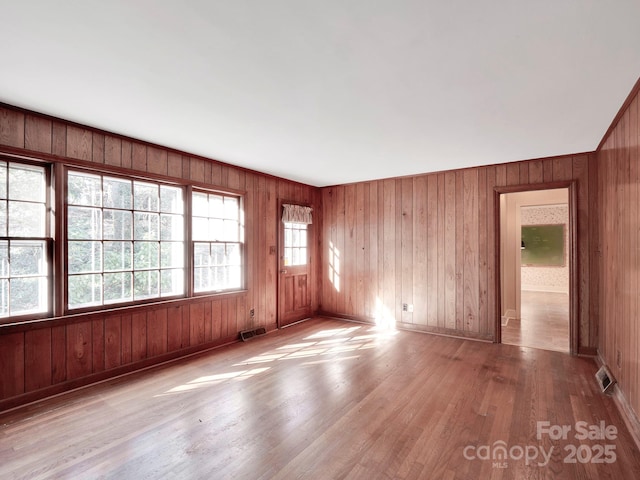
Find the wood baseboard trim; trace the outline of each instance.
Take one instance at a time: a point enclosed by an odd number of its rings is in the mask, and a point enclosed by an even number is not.
[[[626,398],[618,383],[616,383],[613,387],[612,397],[615,405],[621,416],[630,434],[638,449],[640,450],[640,420]],[[599,350],[596,357],[596,363],[600,367],[606,364]]]
[[[32,405],[40,401],[74,392],[80,389],[125,376],[162,366],[194,356],[199,355],[224,346],[240,342],[238,334],[212,342],[168,353],[101,372],[49,386],[44,388],[5,399],[0,400],[0,417],[8,412]],[[270,328],[268,332],[276,329]]]
[[[465,335],[457,333],[452,333],[445,329],[438,328],[400,322],[396,322],[396,329],[404,331],[411,331],[415,332],[461,339],[466,340],[477,341],[485,343],[494,343],[494,340],[492,336],[485,337],[470,335]],[[329,312],[320,311],[317,315],[319,316],[370,325],[376,325],[375,320],[371,318],[337,314]]]

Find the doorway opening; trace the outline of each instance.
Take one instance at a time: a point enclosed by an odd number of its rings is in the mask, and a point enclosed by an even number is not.
[[[531,190],[531,186],[511,188],[507,191],[497,192],[499,209],[499,282],[500,318],[496,333],[497,342],[514,345],[575,354],[577,347],[573,302],[575,282],[573,253],[575,249],[575,214],[572,199],[573,185]]]

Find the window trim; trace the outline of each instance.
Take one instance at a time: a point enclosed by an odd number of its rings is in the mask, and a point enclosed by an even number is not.
[[[57,198],[63,205],[63,224],[61,235],[63,247],[62,257],[58,259],[62,266],[61,300],[61,316],[65,316],[99,311],[104,312],[116,309],[139,306],[186,298],[190,297],[188,285],[189,266],[188,262],[188,243],[187,228],[188,206],[185,198],[189,193],[188,186],[175,182],[167,181],[163,178],[157,178],[151,175],[131,175],[117,171],[112,171],[105,169],[85,168],[74,165],[63,165],[61,176],[63,184],[62,193]],[[102,303],[72,308],[69,304],[69,280],[68,247],[69,243],[67,223],[68,215],[68,178],[70,172],[76,172],[103,177],[119,178],[132,182],[152,183],[159,186],[164,185],[181,189],[183,196],[183,226],[185,230],[183,240],[183,293],[173,295],[157,296],[122,302],[111,302],[105,303],[103,298]],[[104,267],[101,274],[105,274]],[[104,242],[104,237],[99,241]],[[158,273],[162,270],[159,266]],[[103,205],[100,209],[105,210]],[[136,271],[132,269],[132,274]]]
[[[246,198],[246,193],[240,193],[231,189],[209,188],[194,185],[189,187],[188,191],[189,211],[189,229],[188,233],[189,237],[189,244],[188,248],[190,265],[189,270],[189,297],[198,298],[209,296],[236,294],[242,292],[247,291],[248,287],[246,235],[246,217],[245,212]],[[202,193],[210,195],[220,195],[224,197],[235,197],[238,201],[238,209],[239,217],[238,221],[239,235],[239,239],[238,243],[240,251],[240,259],[241,263],[240,268],[241,276],[240,287],[215,290],[209,290],[196,292],[195,287],[195,244],[207,241],[194,240],[193,235],[193,193]],[[237,243],[235,242],[219,242],[222,243]],[[216,241],[209,241],[210,244]]]
[[[47,292],[48,296],[46,309],[42,312],[5,316],[7,317],[0,317],[0,325],[30,322],[28,321],[47,319],[54,315],[55,298],[54,253],[55,244],[54,240],[53,227],[54,223],[53,215],[55,200],[52,187],[53,173],[53,164],[49,162],[39,161],[36,159],[27,158],[20,156],[13,156],[2,153],[0,156],[0,161],[5,162],[8,166],[11,164],[17,164],[28,165],[42,168],[45,175],[45,236],[41,237],[29,237],[1,236],[0,240],[6,241],[33,240],[45,242],[45,252],[47,287]]]

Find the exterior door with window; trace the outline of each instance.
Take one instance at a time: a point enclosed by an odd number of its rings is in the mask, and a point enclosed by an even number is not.
[[[279,264],[278,324],[280,328],[310,317],[312,313],[311,308],[310,262],[311,256],[310,247],[311,207],[282,203],[282,219],[280,223]]]

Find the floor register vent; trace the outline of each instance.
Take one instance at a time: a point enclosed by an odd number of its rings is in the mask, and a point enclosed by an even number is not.
[[[602,392],[607,393],[611,393],[613,385],[617,382],[607,367],[603,364],[596,373],[595,376]]]
[[[252,330],[249,330],[241,331],[240,334],[242,341],[246,341],[257,336],[260,336],[266,334],[266,330],[263,326]]]

